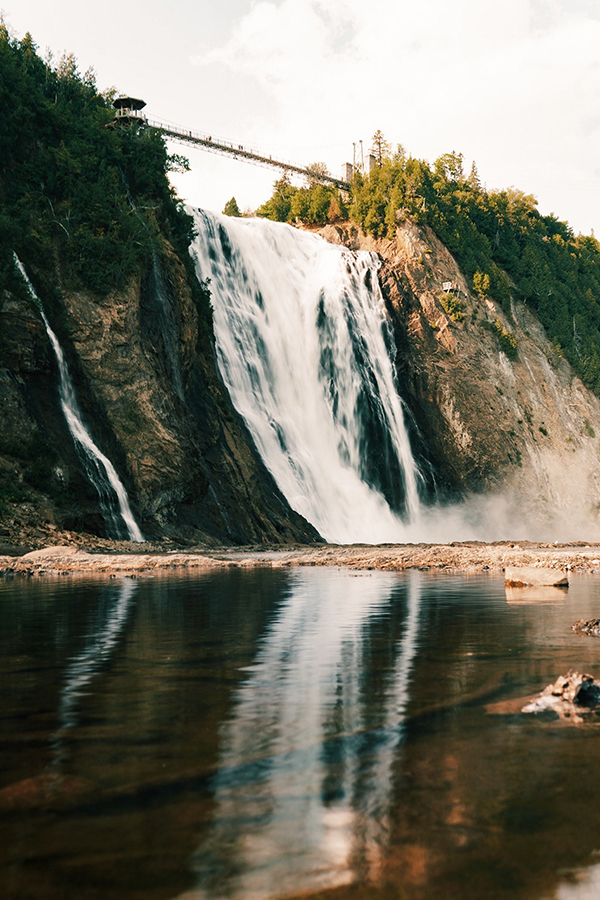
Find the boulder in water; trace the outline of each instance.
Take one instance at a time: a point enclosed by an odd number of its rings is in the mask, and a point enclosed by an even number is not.
[[[566,570],[561,568],[553,568],[529,566],[521,567],[515,567],[507,566],[505,570],[505,584],[514,587],[524,587],[531,586],[535,587],[544,586],[561,586],[568,587],[568,574]]]
[[[50,809],[64,807],[78,802],[81,796],[91,791],[94,785],[89,780],[75,776],[69,776],[58,773],[44,773],[9,785],[0,790],[0,811],[4,812],[37,809]]]
[[[576,633],[596,636],[600,636],[600,621],[599,617],[594,619],[586,620],[580,619],[573,623],[572,628]]]
[[[575,721],[582,721],[581,714],[590,712],[600,707],[600,682],[596,681],[592,675],[578,673],[570,669],[566,676],[560,676],[554,683],[549,685],[535,698],[521,709],[525,713],[533,713],[542,712],[549,709],[555,712],[562,718],[571,718]]]

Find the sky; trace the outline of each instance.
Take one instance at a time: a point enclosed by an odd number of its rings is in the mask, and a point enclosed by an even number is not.
[[[600,0],[359,0],[145,0],[102,0],[101,4],[61,0],[0,0],[5,21],[18,38],[29,31],[43,56],[49,47],[57,62],[64,50],[76,54],[80,71],[95,68],[99,90],[110,87],[145,100],[149,116],[227,139],[303,165],[322,160],[339,177],[342,163],[352,160],[352,144],[362,139],[367,150],[373,133],[379,128],[394,147],[399,142],[412,155],[432,161],[447,151],[463,152],[467,169],[475,159],[482,182],[490,189],[514,186],[537,197],[540,210],[567,220],[576,232],[600,234]],[[171,143],[170,150],[187,155],[193,171],[173,177],[179,195],[193,205],[219,211],[232,195],[242,209],[254,209],[270,195],[276,172]]]

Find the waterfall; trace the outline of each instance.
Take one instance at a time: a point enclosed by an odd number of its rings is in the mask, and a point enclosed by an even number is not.
[[[397,542],[410,538],[409,526],[419,517],[419,472],[411,451],[402,404],[397,391],[393,360],[393,346],[377,275],[379,261],[375,254],[350,251],[291,227],[258,219],[236,219],[196,210],[197,237],[192,248],[199,278],[210,279],[218,364],[233,403],[246,422],[264,462],[291,506],[312,523],[329,542]]]
[[[104,455],[93,440],[81,417],[73,385],[60,343],[49,323],[39,298],[20,260],[15,255],[15,262],[40,313],[56,358],[59,372],[59,394],[61,407],[73,440],[85,467],[87,474],[99,497],[101,510],[109,532],[119,540],[126,536],[131,541],[142,542],[144,538],[133,516],[126,490],[110,460]]]

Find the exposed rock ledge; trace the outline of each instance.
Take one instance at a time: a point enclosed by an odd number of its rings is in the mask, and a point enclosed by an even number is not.
[[[184,551],[133,553],[93,553],[70,546],[51,546],[19,556],[0,556],[0,575],[48,575],[84,573],[106,575],[137,575],[184,570],[190,571],[223,567],[242,567],[341,566],[353,569],[407,570],[414,569],[451,573],[499,573],[507,566],[541,566],[553,568],[570,567],[573,573],[600,573],[600,544],[553,545],[529,543],[500,543],[488,544],[471,542],[448,545],[385,545],[373,546],[359,545],[347,546],[327,545],[316,548],[301,547],[288,550],[265,550],[200,549]]]

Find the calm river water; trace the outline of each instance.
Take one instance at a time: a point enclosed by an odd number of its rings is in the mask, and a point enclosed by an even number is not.
[[[515,712],[510,700],[530,697],[572,666],[600,676],[600,639],[576,636],[569,627],[576,618],[600,615],[600,579],[575,578],[569,591],[507,597],[501,578],[320,570],[222,570],[194,578],[8,580],[0,583],[0,891],[3,900],[262,900],[298,897],[358,898],[586,900],[600,896],[600,716],[576,725],[547,713],[535,717]]]

